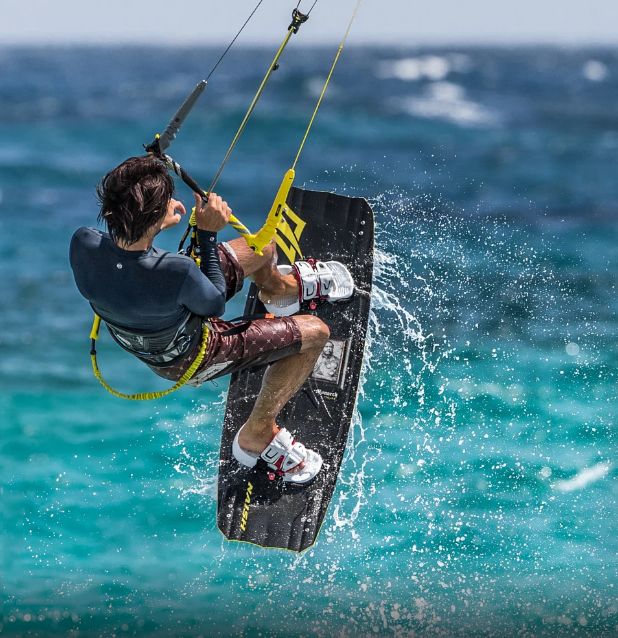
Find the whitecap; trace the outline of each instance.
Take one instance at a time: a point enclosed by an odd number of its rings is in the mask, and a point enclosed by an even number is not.
[[[378,70],[378,76],[387,79],[397,79],[405,81],[417,81],[423,79],[428,79],[433,81],[437,81],[445,79],[451,70],[451,65],[448,59],[445,57],[433,55],[426,55],[424,56],[407,58],[382,62]]]
[[[609,76],[609,71],[606,65],[599,61],[593,59],[587,61],[582,68],[582,75],[588,80],[592,82],[600,82],[605,80]]]
[[[442,119],[462,125],[494,125],[498,119],[495,113],[479,104],[466,98],[465,91],[461,86],[448,82],[435,82],[428,86],[423,96],[406,98],[400,102],[405,111],[412,115],[429,119]]]
[[[592,467],[583,469],[573,477],[569,479],[557,481],[552,484],[552,488],[558,491],[565,492],[569,492],[582,489],[606,476],[611,468],[611,463],[598,463]]]

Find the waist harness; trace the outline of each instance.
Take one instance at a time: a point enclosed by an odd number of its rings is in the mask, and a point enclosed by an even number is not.
[[[90,354],[93,373],[106,390],[116,397],[131,400],[149,400],[163,397],[177,390],[190,380],[204,360],[207,352],[209,331],[206,325],[202,325],[201,318],[191,315],[186,319],[185,329],[175,327],[171,330],[158,333],[138,334],[108,324],[108,328],[112,336],[121,347],[146,362],[156,361],[155,366],[165,362],[169,365],[179,356],[188,351],[193,341],[192,336],[194,328],[194,321],[197,328],[196,336],[201,335],[198,352],[190,366],[173,386],[165,390],[153,392],[127,394],[117,391],[106,382],[99,369],[97,361],[96,342],[98,338],[101,318],[95,313],[90,335],[91,347]],[[161,334],[167,332],[168,338]]]
[[[189,313],[181,324],[156,332],[147,332],[119,327],[106,321],[107,328],[113,338],[121,347],[147,364],[161,367],[172,365],[179,358],[187,354],[197,342],[202,332],[202,321],[200,317]]]

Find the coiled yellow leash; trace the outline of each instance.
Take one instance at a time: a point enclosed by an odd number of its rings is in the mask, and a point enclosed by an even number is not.
[[[97,361],[96,344],[100,329],[101,319],[95,312],[93,322],[90,334],[91,344],[90,356],[94,375],[109,393],[118,398],[136,401],[152,400],[164,397],[176,391],[183,386],[190,380],[204,360],[206,355],[209,338],[209,330],[206,325],[203,325],[200,347],[198,353],[191,365],[174,385],[166,390],[153,392],[126,394],[116,390],[107,383],[100,372]]]

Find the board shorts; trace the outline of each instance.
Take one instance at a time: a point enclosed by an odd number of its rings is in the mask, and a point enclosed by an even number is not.
[[[302,336],[297,323],[292,317],[275,317],[248,321],[241,331],[236,334],[224,334],[239,325],[217,318],[204,320],[205,327],[209,330],[208,342],[206,356],[196,372],[187,383],[191,385],[198,386],[207,381],[238,371],[271,363],[299,352],[302,345]],[[232,247],[226,243],[220,243],[218,247],[221,265],[227,287],[226,302],[243,288],[245,274]],[[190,366],[199,351],[199,340],[182,360],[167,366],[149,366],[157,375],[176,382]]]

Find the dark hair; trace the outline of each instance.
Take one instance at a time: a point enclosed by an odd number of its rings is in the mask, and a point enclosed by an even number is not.
[[[169,201],[174,191],[174,183],[163,161],[151,155],[140,157],[131,157],[109,172],[105,176],[97,187],[97,196],[100,204],[99,221],[104,221],[110,234],[115,241],[119,240],[129,245],[133,244],[143,237],[149,229],[165,217]]]

